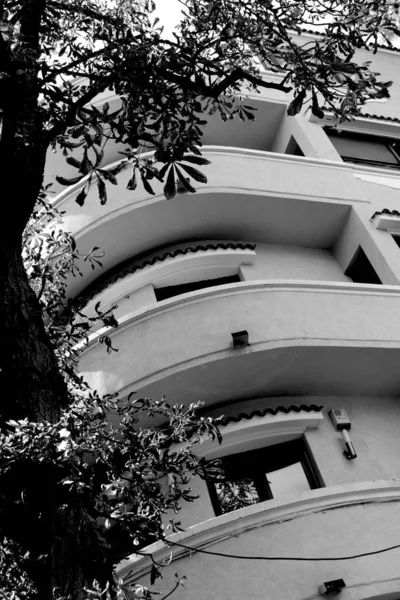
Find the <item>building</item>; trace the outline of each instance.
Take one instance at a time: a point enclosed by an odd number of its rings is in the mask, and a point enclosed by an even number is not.
[[[121,172],[121,185],[110,190],[109,202],[103,207],[92,194],[81,209],[74,201],[76,187],[61,194],[56,205],[66,212],[65,225],[73,231],[83,252],[96,245],[105,250],[103,277],[85,267],[84,278],[71,281],[70,295],[86,294],[88,311],[100,300],[104,308],[118,303],[119,329],[110,334],[119,353],[106,357],[95,336],[82,355],[81,371],[100,393],[119,391],[122,396],[135,389],[152,398],[164,395],[176,402],[204,401],[208,415],[226,415],[223,446],[201,445],[201,452],[208,458],[222,457],[228,482],[224,488],[193,481],[200,500],[182,508],[181,521],[186,530],[170,539],[190,548],[250,558],[242,559],[192,552],[183,546],[153,547],[155,560],[175,559],[164,571],[163,590],[168,590],[176,573],[187,576],[187,585],[173,594],[176,600],[197,598],[303,600],[320,597],[320,585],[343,579],[342,600],[400,599],[400,548],[375,553],[400,544],[400,121],[399,52],[382,50],[376,56],[364,55],[385,80],[395,79],[391,100],[367,103],[364,117],[345,124],[339,136],[328,117],[321,121],[306,112],[293,118],[286,115],[288,97],[268,89],[250,100],[258,109],[255,123],[219,122],[212,118],[206,130],[204,155],[213,161],[207,169],[208,184],[198,186],[197,194],[181,194],[167,202],[159,189],[154,197],[124,189],[128,173]],[[350,436],[358,457],[344,457],[345,441],[327,414],[338,409],[345,410],[351,422]],[[121,567],[121,576],[146,584],[151,562],[134,554]],[[249,557],[295,557],[313,560],[253,560]],[[366,554],[372,555],[346,560],[314,560]],[[340,589],[342,585],[325,586],[328,595]],[[238,495],[242,480],[250,487]],[[108,163],[117,160],[117,153],[110,152]],[[232,511],[235,501],[243,507]]]

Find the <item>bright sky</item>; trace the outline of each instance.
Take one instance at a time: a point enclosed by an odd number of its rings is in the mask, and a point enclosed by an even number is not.
[[[174,27],[179,21],[181,17],[181,11],[183,7],[177,0],[156,0],[156,10],[152,16],[159,18],[161,23],[164,27],[164,33],[167,37],[171,33]]]

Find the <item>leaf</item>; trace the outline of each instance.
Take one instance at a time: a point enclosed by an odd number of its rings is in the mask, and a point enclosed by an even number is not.
[[[165,164],[159,171],[159,176],[161,181],[162,181],[170,165],[171,164]]]
[[[255,115],[247,110],[243,108],[242,111],[246,116],[249,121],[254,121],[255,119]]]
[[[317,97],[315,93],[313,93],[312,98],[312,109],[311,107],[312,114],[321,119],[324,118],[325,114],[324,112],[319,106]]]
[[[155,195],[155,193],[150,185],[143,172],[141,170],[140,172],[141,178],[145,191],[150,194]]]
[[[79,169],[81,164],[80,161],[75,158],[71,156],[66,159],[66,161],[67,163]]]
[[[97,169],[97,172],[101,174],[104,178],[105,179],[110,182],[114,185],[117,185],[118,183],[117,179],[114,174],[110,171],[103,169]]]
[[[75,200],[78,205],[82,207],[86,198],[87,194],[89,190],[89,186],[87,185],[85,185],[79,193]]]
[[[173,165],[171,165],[171,167],[167,177],[166,183],[164,187],[164,194],[167,200],[171,199],[176,196],[176,191],[175,170]]]
[[[67,186],[73,185],[81,181],[82,179],[82,177],[81,176],[70,179],[65,178],[60,176],[56,176],[56,181],[62,185]]]
[[[311,110],[313,115],[315,115],[317,118],[322,119],[325,117],[325,114],[323,110],[317,106],[316,107],[313,105]]]
[[[162,577],[160,570],[153,564],[151,569],[150,576],[150,581],[151,585],[154,585],[155,581],[159,578],[163,578]]]
[[[178,179],[181,184],[185,189],[186,190],[192,193],[196,193],[196,189],[190,184],[190,180],[184,177],[181,171],[176,166],[176,174],[177,172]]]
[[[103,179],[99,176],[98,175],[97,184],[100,200],[100,204],[103,205],[107,202],[107,196],[106,185]]]
[[[207,177],[202,173],[198,170],[193,167],[186,165],[182,163],[179,163],[179,166],[183,169],[194,179],[199,182],[203,183],[207,183]]]
[[[199,165],[206,165],[211,164],[211,161],[210,161],[202,156],[193,155],[184,155],[182,159],[184,161]]]
[[[201,155],[200,150],[194,145],[190,145],[188,148],[190,151],[197,155]],[[199,142],[197,143],[201,146],[203,145]]]
[[[297,94],[289,105],[287,110],[287,114],[290,116],[294,116],[298,114],[299,113],[301,109],[306,96],[306,90],[303,89]]]
[[[108,172],[114,174],[112,175],[116,175],[120,172],[126,167],[127,161],[128,160],[124,159],[116,166],[108,170]]]
[[[133,191],[136,189],[137,185],[136,169],[133,169],[132,175],[128,182],[127,187],[127,189]]]

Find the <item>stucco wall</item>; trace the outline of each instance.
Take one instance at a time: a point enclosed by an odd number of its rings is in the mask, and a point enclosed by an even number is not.
[[[241,267],[242,272],[245,280],[262,279],[296,279],[330,281],[349,281],[349,278],[345,275],[334,257],[330,251],[326,250],[285,245],[263,244],[257,244],[256,251],[256,260],[254,265]]]
[[[197,600],[201,598],[217,598],[221,600],[241,600],[246,597],[261,600],[316,600],[321,597],[318,593],[318,586],[324,582],[343,578],[347,587],[340,594],[340,600],[358,600],[374,597],[394,599],[398,596],[383,596],[389,593],[400,592],[400,578],[398,568],[400,553],[398,549],[387,553],[353,560],[330,562],[262,561],[242,560],[194,553],[189,557],[179,559],[163,571],[163,579],[151,588],[167,593],[173,586],[175,573],[186,576],[185,588],[179,588],[174,595],[175,600]],[[235,535],[206,547],[210,551],[248,556],[338,557],[377,550],[399,543],[400,514],[398,502],[341,507],[337,509],[301,516],[288,521],[269,525]],[[148,577],[140,577],[140,582],[149,585]],[[190,538],[183,542],[190,546]]]

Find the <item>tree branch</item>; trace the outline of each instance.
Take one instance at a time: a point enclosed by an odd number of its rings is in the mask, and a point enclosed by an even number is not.
[[[282,82],[278,83],[264,80],[260,77],[254,76],[239,68],[234,70],[231,74],[226,76],[223,80],[216,84],[207,85],[196,82],[186,77],[182,77],[171,71],[165,73],[165,79],[180,86],[182,89],[190,90],[197,94],[216,99],[228,89],[232,85],[241,80],[246,80],[252,83],[256,86],[268,89],[274,89],[288,94],[294,88],[284,85]]]
[[[81,14],[90,18],[115,26],[120,26],[123,22],[108,15],[97,11],[92,10],[82,4],[81,4],[78,9],[76,4],[68,4],[68,2],[59,2],[49,1],[47,6],[53,8],[59,11],[64,11],[70,13],[76,13]]]
[[[217,98],[231,86],[237,82],[243,80],[249,81],[249,82],[258,87],[277,90],[288,94],[292,89],[292,87],[286,86],[281,83],[277,83],[263,80],[262,78],[246,73],[242,68],[236,68],[233,72],[220,82],[218,84],[211,86],[212,94],[213,97]]]
[[[71,74],[71,69],[78,66],[83,63],[84,63],[105,53],[110,48],[108,47],[106,48],[102,48],[87,54],[86,56],[82,56],[81,58],[66,64],[62,68],[51,70],[50,68],[48,71],[49,74],[41,81],[45,84],[52,80],[56,76],[64,74]]]
[[[65,131],[67,127],[73,125],[76,114],[79,109],[82,108],[102,92],[107,89],[107,81],[90,89],[75,102],[71,106],[66,115],[60,122],[52,127],[46,134],[47,142],[50,143],[55,140],[56,137]]]

